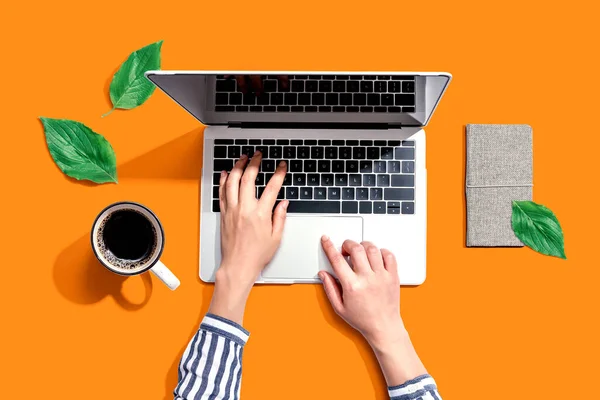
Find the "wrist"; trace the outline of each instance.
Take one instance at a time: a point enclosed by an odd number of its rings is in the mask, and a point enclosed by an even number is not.
[[[401,343],[403,343],[407,340],[410,340],[408,333],[402,321],[399,317],[399,319],[379,327],[369,332],[364,334],[366,340],[375,352],[381,352],[394,347]]]
[[[254,281],[246,281],[237,276],[233,276],[229,273],[227,268],[222,265],[217,272],[215,278],[215,286],[209,310],[210,313],[223,317],[242,325],[245,307],[250,291],[253,285]]]

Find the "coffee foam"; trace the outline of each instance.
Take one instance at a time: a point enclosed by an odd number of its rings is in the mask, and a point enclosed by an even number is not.
[[[96,242],[97,250],[110,265],[113,269],[121,270],[125,273],[133,273],[135,270],[142,269],[148,264],[155,255],[158,245],[158,236],[154,225],[151,220],[152,231],[154,236],[154,241],[151,249],[146,257],[140,260],[128,260],[116,257],[106,246],[104,242],[103,235],[104,229],[107,222],[115,212],[128,211],[134,212],[148,219],[146,215],[133,208],[121,208],[108,213],[103,219],[98,228],[96,236]]]

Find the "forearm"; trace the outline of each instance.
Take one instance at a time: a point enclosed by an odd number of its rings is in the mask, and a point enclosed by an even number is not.
[[[179,382],[174,391],[175,400],[202,399],[239,399],[241,383],[241,374],[243,349],[250,334],[241,326],[217,315],[207,314],[204,318],[198,331],[186,348],[179,365]]]

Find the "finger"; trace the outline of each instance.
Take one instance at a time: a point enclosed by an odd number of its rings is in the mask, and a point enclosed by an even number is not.
[[[279,79],[279,83],[283,89],[287,89],[289,86],[289,79],[287,75],[281,75],[277,78]]]
[[[234,168],[230,171],[229,176],[226,183],[226,199],[228,207],[234,207],[238,205],[239,199],[239,192],[240,180],[243,173],[244,168],[247,162],[247,157],[244,153],[234,166]]]
[[[238,90],[242,92],[242,93],[246,93],[247,91],[246,75],[236,75],[235,77],[237,84]]]
[[[256,151],[253,156],[250,162],[245,170],[241,179],[239,197],[241,204],[245,201],[252,200],[256,200],[256,188],[255,184],[256,180],[259,170],[262,157],[261,153],[258,151]]]
[[[363,274],[372,272],[365,250],[362,245],[358,243],[351,240],[347,240],[343,242],[342,247],[344,253],[349,255],[353,266],[354,272]]]
[[[381,249],[381,253],[385,269],[391,274],[397,276],[398,276],[398,268],[396,259],[393,253],[390,251],[386,249]]]
[[[263,86],[262,81],[262,77],[259,75],[250,75],[251,86],[253,91],[259,96],[262,92]]]
[[[337,314],[341,314],[344,308],[342,295],[342,291],[339,285],[332,276],[328,273],[324,271],[320,271],[318,275],[322,282],[326,295],[334,310]]]
[[[271,178],[267,184],[263,193],[259,201],[260,207],[269,211],[273,210],[274,205],[276,201],[278,193],[282,186],[286,173],[287,169],[287,165],[285,161],[281,161],[277,168],[276,172]]]
[[[352,282],[356,277],[354,273],[340,252],[336,248],[330,238],[324,235],[321,239],[321,243],[324,251],[331,265],[333,270],[342,283],[343,284]]]
[[[219,194],[220,208],[220,212],[223,213],[226,211],[226,183],[228,176],[227,172],[225,171],[221,171],[220,179],[219,184]]]
[[[383,258],[381,253],[379,249],[372,243],[364,240],[361,244],[365,251],[368,260],[372,270],[378,272],[376,271],[381,271],[385,270],[383,262]]]
[[[280,202],[275,209],[273,216],[273,226],[272,230],[273,236],[278,242],[281,240],[283,232],[287,214],[287,209],[289,201],[285,200]]]

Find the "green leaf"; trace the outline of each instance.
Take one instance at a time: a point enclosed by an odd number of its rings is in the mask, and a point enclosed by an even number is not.
[[[48,148],[53,159],[59,168],[67,175],[78,180],[88,180],[98,183],[117,182],[116,159],[112,146],[102,135],[96,133],[80,122],[70,120],[39,117],[43,124]]]
[[[113,107],[110,111],[103,116],[109,115],[115,108],[124,109],[131,109],[143,104],[152,94],[155,89],[155,85],[145,78],[144,74],[146,71],[160,69],[161,63],[161,48],[163,40],[151,44],[131,53],[127,59],[114,75],[110,85],[110,97]]]
[[[554,256],[566,259],[564,248],[564,239],[562,230],[558,220],[552,211],[546,207],[531,201],[513,201],[512,206],[512,228],[516,236],[526,245],[536,251],[546,255]]]

